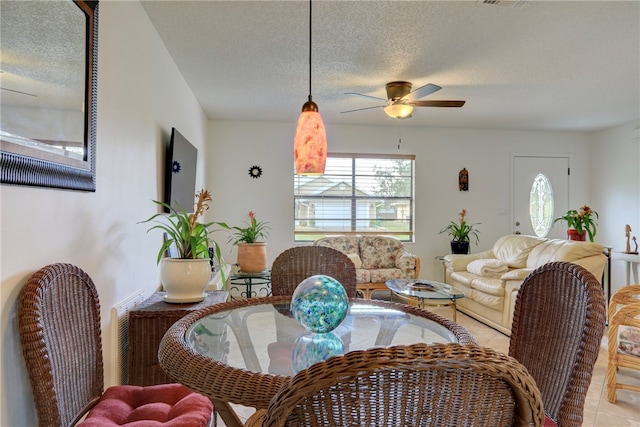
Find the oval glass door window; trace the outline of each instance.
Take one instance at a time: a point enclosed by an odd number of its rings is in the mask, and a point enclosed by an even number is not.
[[[553,222],[554,204],[553,189],[550,181],[546,175],[540,173],[535,177],[531,188],[529,204],[530,208],[530,219],[533,230],[538,237],[546,237],[551,229]]]

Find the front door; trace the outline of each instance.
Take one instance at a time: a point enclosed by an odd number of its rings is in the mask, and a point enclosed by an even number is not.
[[[568,211],[569,187],[569,157],[554,157],[515,155],[513,159],[513,192],[512,199],[513,203],[512,230],[513,234],[521,234],[552,238],[566,238],[566,224],[559,222],[545,233],[540,225],[540,218],[548,218],[552,220]],[[532,207],[534,219],[538,217],[538,221],[535,225],[532,221]],[[543,192],[549,198],[543,203]]]

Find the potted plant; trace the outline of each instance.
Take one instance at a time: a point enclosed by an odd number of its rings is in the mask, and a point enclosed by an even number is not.
[[[599,214],[586,205],[584,205],[578,210],[569,210],[564,215],[554,219],[554,224],[559,221],[566,221],[568,229],[567,230],[567,238],[570,240],[574,240],[585,241],[588,234],[589,241],[593,242],[596,234],[597,219],[599,219]]]
[[[467,211],[464,208],[460,213],[458,222],[451,221],[447,226],[440,230],[440,233],[446,233],[451,236],[451,249],[453,254],[469,254],[469,242],[473,239],[475,244],[477,245],[479,241],[478,230],[474,228],[478,223],[469,224],[466,220]]]
[[[164,231],[165,238],[158,252],[157,261],[160,265],[160,273],[161,281],[167,293],[165,301],[178,303],[202,301],[205,297],[204,292],[211,278],[211,254],[221,267],[224,263],[219,246],[210,237],[210,226],[215,223],[200,223],[199,219],[209,207],[212,197],[208,190],[203,189],[195,194],[194,213],[188,213],[180,204],[177,209],[164,202],[153,200],[153,202],[169,211],[169,215],[160,213],[154,215],[141,223],[155,223],[147,232],[156,229]],[[221,269],[222,283],[226,283],[223,269]],[[210,255],[209,247],[215,248]],[[176,256],[165,256],[174,252]]]
[[[221,227],[229,231],[230,233],[229,243],[237,244],[237,262],[242,272],[251,273],[257,273],[267,270],[267,265],[266,242],[258,240],[267,238],[270,228],[266,222],[256,220],[255,212],[251,211],[248,214],[248,219],[247,226],[242,227],[238,226],[230,226],[222,222],[216,223]]]

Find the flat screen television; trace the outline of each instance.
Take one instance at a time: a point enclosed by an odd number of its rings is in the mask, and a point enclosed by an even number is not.
[[[164,202],[180,212],[180,206],[190,213],[193,212],[193,208],[195,199],[195,194],[197,158],[197,149],[181,134],[174,128],[172,128],[171,137],[167,148],[165,170],[165,193]]]

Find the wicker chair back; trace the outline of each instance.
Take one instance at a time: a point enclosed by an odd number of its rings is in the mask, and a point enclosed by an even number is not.
[[[245,426],[414,426],[472,425],[497,427],[502,426],[543,426],[544,416],[541,398],[534,381],[523,366],[514,359],[490,349],[473,345],[420,343],[408,346],[398,346],[350,352],[313,365],[309,368],[300,372],[282,387],[280,391],[271,401],[267,410],[261,410],[249,419]]]
[[[533,377],[541,393],[546,415],[560,427],[578,427],[582,425],[585,398],[593,372],[605,326],[605,302],[602,286],[590,272],[578,265],[566,262],[552,262],[537,268],[523,281],[516,300],[510,344],[509,354],[525,366]]]
[[[39,427],[75,426],[88,412],[87,419],[82,422],[92,425],[119,425],[130,417],[145,425],[164,425],[163,420],[174,425],[204,427],[215,421],[212,417],[213,406],[209,399],[192,392],[180,384],[164,384],[147,387],[113,386],[103,394],[104,382],[99,298],[93,281],[82,269],[70,264],[57,263],[43,267],[30,277],[21,292],[18,313],[19,331],[26,365],[33,391]]]
[[[272,295],[277,296],[292,295],[298,284],[308,277],[315,275],[325,275],[333,277],[342,284],[349,298],[356,298],[356,275],[355,266],[350,258],[343,253],[333,248],[318,246],[301,246],[285,250],[274,260],[271,271],[271,277]]]
[[[102,348],[100,324],[100,307],[96,289],[90,277],[83,270],[68,264],[55,264],[40,270],[33,275],[22,290],[19,311],[19,325],[25,359],[32,385],[40,425],[54,426],[73,425],[79,416],[100,399],[104,386]]]

